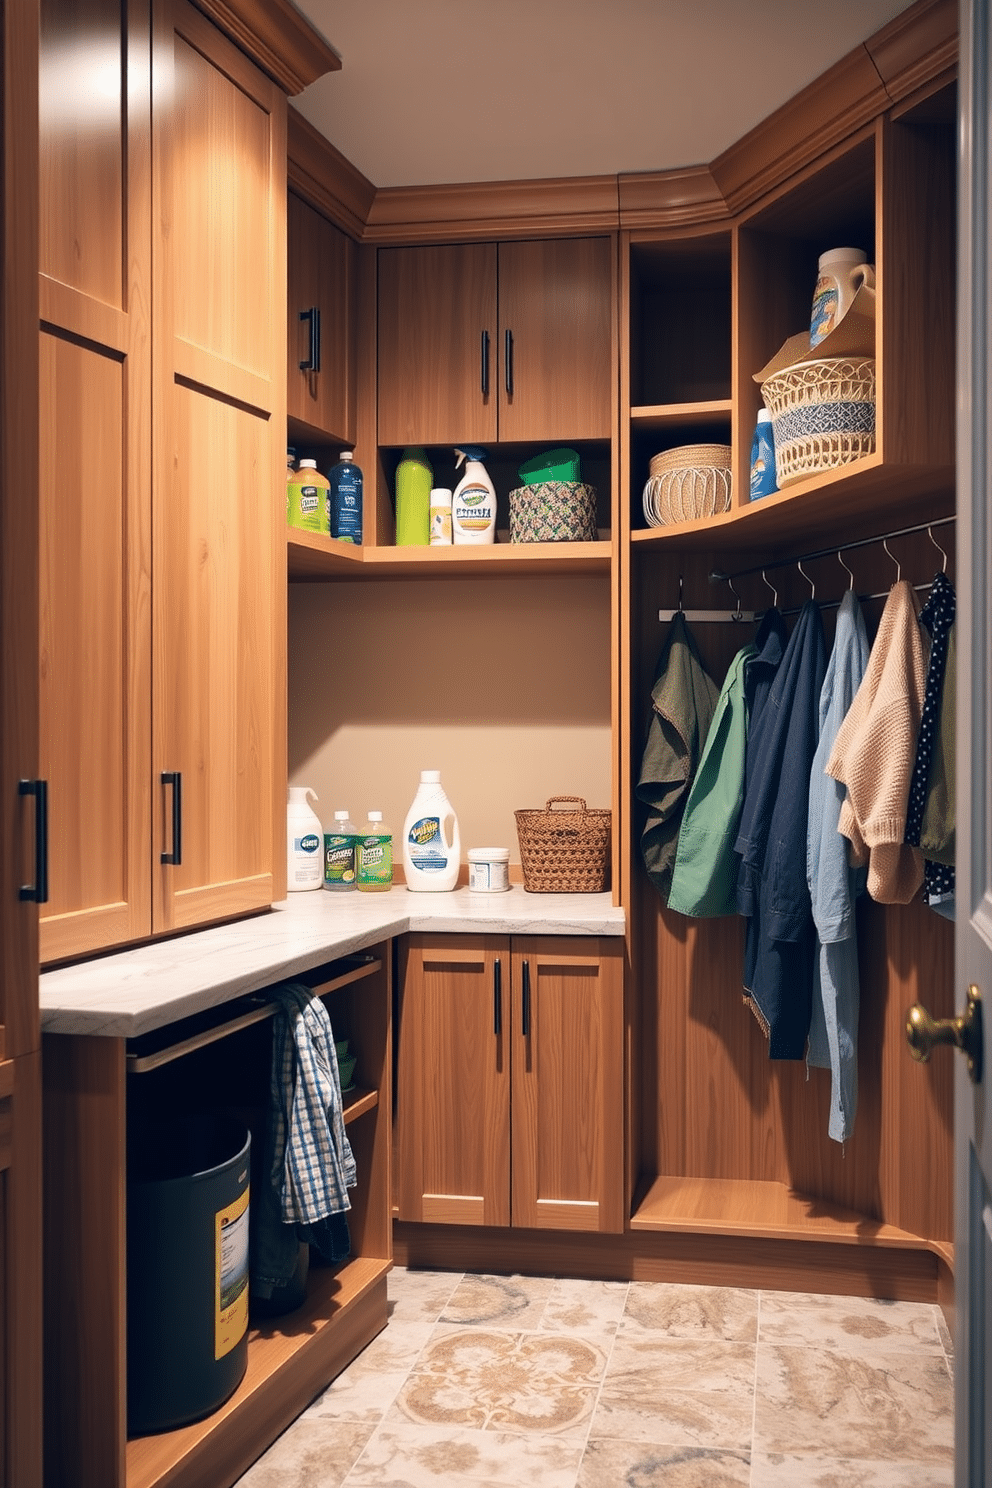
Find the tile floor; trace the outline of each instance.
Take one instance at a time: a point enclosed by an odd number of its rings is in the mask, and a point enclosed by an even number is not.
[[[239,1480],[238,1488],[625,1488],[945,1488],[953,1486],[951,1342],[937,1306],[799,1294],[634,1282],[627,1284],[396,1270],[389,1276],[390,1324]]]

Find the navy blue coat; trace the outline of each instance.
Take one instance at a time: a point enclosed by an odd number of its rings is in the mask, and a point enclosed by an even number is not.
[[[809,780],[819,732],[819,701],[826,667],[826,648],[819,607],[811,600],[804,605],[769,689],[749,723],[744,801],[736,847],[742,858],[738,886],[738,908],[746,918],[744,992],[769,1039],[769,1056],[778,1059],[803,1059],[810,1025],[815,937],[807,875],[807,841]]]

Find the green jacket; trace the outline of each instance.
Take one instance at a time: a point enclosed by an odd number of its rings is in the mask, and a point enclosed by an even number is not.
[[[750,642],[737,653],[730,665],[717,702],[715,715],[685,808],[671,882],[669,907],[687,915],[706,918],[737,913],[737,882],[740,856],[733,850],[743,801],[747,720],[745,680],[747,665],[758,649]]]
[[[695,642],[681,614],[676,614],[658,662],[652,694],[652,711],[636,795],[649,808],[641,834],[641,850],[647,873],[666,903],[684,807],[712,720],[719,689],[705,670]]]

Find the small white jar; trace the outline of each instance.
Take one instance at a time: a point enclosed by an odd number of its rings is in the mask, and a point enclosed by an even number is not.
[[[509,875],[508,868],[510,852],[508,848],[498,847],[470,848],[468,854],[469,876],[469,890],[473,892],[500,892],[509,890]]]

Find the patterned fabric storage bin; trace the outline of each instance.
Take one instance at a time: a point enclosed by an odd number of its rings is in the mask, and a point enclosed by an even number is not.
[[[572,541],[592,541],[597,539],[595,488],[584,483],[565,481],[549,481],[527,485],[511,490],[509,494],[509,523],[510,541],[514,543]]]

